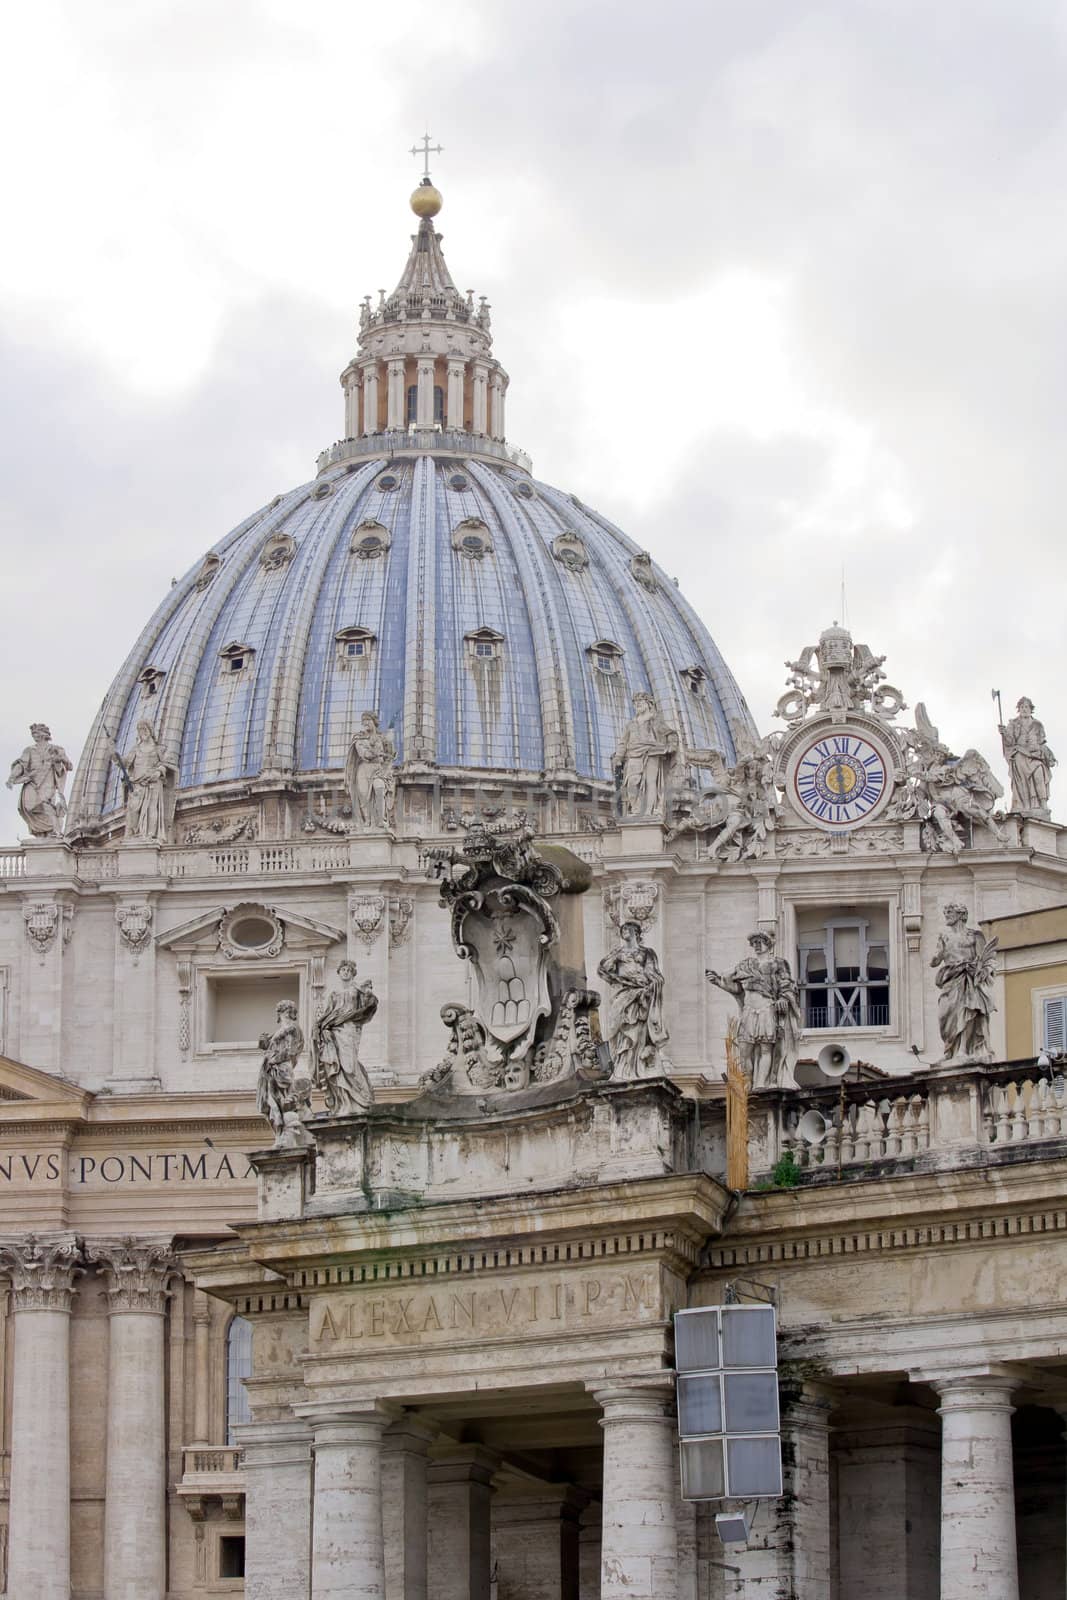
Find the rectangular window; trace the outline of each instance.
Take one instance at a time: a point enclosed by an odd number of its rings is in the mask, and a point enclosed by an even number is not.
[[[241,1535],[222,1535],[218,1541],[219,1557],[219,1568],[218,1575],[220,1579],[245,1577],[245,1537]]]
[[[889,919],[887,905],[836,907],[829,915],[823,910],[798,911],[798,943],[797,964],[805,1029],[836,1030],[853,1027],[889,1027],[890,1019]]]
[[[1059,996],[1043,1000],[1043,1029],[1042,1048],[1048,1052],[1058,1054],[1067,1050],[1067,996]]]
[[[299,1006],[300,991],[298,974],[280,974],[211,976],[207,984],[207,1043],[245,1044],[252,1048],[262,1033],[275,1029],[275,1007],[281,1000],[291,1000]]]

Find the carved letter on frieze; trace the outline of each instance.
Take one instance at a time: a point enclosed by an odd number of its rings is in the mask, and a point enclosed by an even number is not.
[[[165,1308],[169,1281],[177,1269],[168,1241],[161,1239],[143,1239],[127,1236],[119,1240],[98,1242],[86,1246],[86,1259],[102,1269],[106,1277],[109,1306],[111,1313],[141,1312],[162,1314]]]
[[[146,903],[135,903],[117,906],[115,912],[116,921],[122,941],[133,953],[135,961],[148,945],[153,917],[153,909]]]
[[[69,1234],[49,1239],[30,1234],[21,1240],[11,1240],[0,1243],[0,1270],[7,1273],[11,1282],[13,1307],[14,1311],[37,1310],[69,1312],[75,1276],[82,1272],[80,1243],[74,1236]]]

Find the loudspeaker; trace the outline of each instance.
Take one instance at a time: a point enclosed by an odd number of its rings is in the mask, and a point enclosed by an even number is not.
[[[819,1144],[825,1140],[830,1124],[828,1120],[817,1109],[810,1109],[798,1121],[796,1131],[799,1136],[807,1143],[811,1145]]]
[[[819,1068],[825,1076],[832,1078],[842,1078],[847,1072],[852,1062],[851,1054],[842,1043],[830,1043],[823,1047],[817,1058]]]
[[[716,1531],[722,1543],[728,1545],[746,1543],[750,1533],[754,1507],[746,1505],[735,1511],[718,1513],[715,1518]]]

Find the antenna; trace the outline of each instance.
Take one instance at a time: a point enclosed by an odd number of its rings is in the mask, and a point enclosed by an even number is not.
[[[840,606],[841,622],[843,627],[848,628],[848,622],[846,593],[845,566],[843,560],[841,564],[840,589]]]

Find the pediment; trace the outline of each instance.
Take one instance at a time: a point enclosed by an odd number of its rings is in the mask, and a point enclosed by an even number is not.
[[[252,914],[258,910],[283,925],[287,942],[292,942],[294,934],[296,945],[320,948],[345,941],[345,932],[328,923],[262,902],[241,901],[219,905],[157,936],[155,941],[157,948],[178,951],[219,947],[220,930],[226,920],[240,909]]]
[[[91,1093],[56,1076],[0,1055],[0,1118],[8,1109],[26,1111],[33,1105],[46,1105],[52,1110],[58,1112],[65,1110],[80,1115],[93,1098]]]

